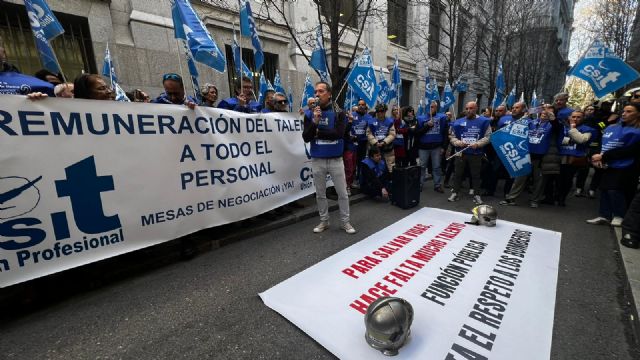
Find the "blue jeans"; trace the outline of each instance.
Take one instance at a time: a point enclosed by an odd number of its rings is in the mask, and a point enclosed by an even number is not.
[[[420,182],[421,186],[425,181],[425,177],[427,169],[428,160],[431,158],[434,184],[434,189],[441,186],[442,173],[441,168],[442,150],[439,146],[438,148],[427,150],[419,149],[419,154],[421,170]]]
[[[603,217],[608,219],[612,219],[612,217],[624,217],[626,210],[626,202],[625,197],[623,191],[615,190],[602,190],[601,193],[600,198],[599,215]]]

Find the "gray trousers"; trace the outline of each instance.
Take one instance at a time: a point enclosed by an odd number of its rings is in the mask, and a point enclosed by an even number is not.
[[[349,222],[350,217],[349,202],[346,185],[346,180],[343,159],[341,156],[336,158],[313,158],[311,162],[318,209],[321,221],[329,221],[328,203],[326,195],[326,177],[328,173],[331,176],[338,198],[341,222],[345,223]]]
[[[531,197],[531,201],[539,202],[542,198],[544,191],[544,186],[543,177],[541,171],[541,159],[533,160],[531,160],[532,166],[533,188],[533,193]],[[506,199],[511,200],[517,199],[524,190],[527,182],[528,176],[523,176],[516,178],[510,192],[506,195]]]

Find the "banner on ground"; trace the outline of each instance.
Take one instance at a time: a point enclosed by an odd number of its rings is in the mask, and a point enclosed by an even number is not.
[[[364,317],[368,305],[381,296],[402,297],[411,303],[415,313],[410,339],[395,358],[408,359],[548,359],[550,355],[561,233],[500,220],[494,228],[464,224],[472,215],[431,208],[424,208],[260,294],[265,304],[281,314],[338,357],[342,359],[389,359],[366,343]]]
[[[310,165],[301,136],[303,124],[296,115],[288,113],[248,114],[202,107],[191,110],[184,106],[57,99],[30,101],[21,96],[3,96],[0,108],[0,248],[0,288],[174,239],[202,229],[252,217],[312,193],[314,189]]]

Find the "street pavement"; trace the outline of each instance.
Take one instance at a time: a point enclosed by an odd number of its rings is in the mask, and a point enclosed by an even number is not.
[[[353,225],[359,230],[357,234],[349,235],[338,229],[338,213],[332,212],[333,228],[321,234],[313,234],[312,229],[318,221],[312,197],[303,200],[308,205],[276,220],[250,222],[224,227],[224,231],[208,231],[196,236],[196,245],[201,251],[190,261],[181,261],[174,257],[164,257],[150,251],[139,253],[133,261],[144,264],[135,267],[121,259],[108,260],[73,273],[50,278],[31,296],[37,298],[37,307],[15,307],[15,311],[4,305],[0,330],[0,358],[9,359],[289,359],[332,359],[332,355],[294,325],[264,305],[257,294],[378,231],[418,209],[403,210],[391,205],[355,196],[351,209]],[[499,198],[485,198],[487,202],[497,208],[502,219],[562,232],[562,236],[551,359],[639,359],[640,351],[634,328],[637,320],[629,283],[640,283],[640,262],[635,250],[627,249],[621,254],[614,229],[609,227],[588,225],[583,221],[596,215],[597,201],[584,198],[569,198],[566,207],[543,206],[538,209],[527,208],[524,195],[519,206],[498,206]],[[446,202],[447,194],[437,194],[426,187],[419,205],[468,212],[473,206],[469,195],[455,203]],[[87,285],[87,277],[104,279],[97,284]],[[116,277],[97,277],[97,273],[119,273]],[[212,251],[202,251],[219,245],[225,245]],[[25,286],[18,295],[29,294]],[[317,317],[328,309],[318,308]]]

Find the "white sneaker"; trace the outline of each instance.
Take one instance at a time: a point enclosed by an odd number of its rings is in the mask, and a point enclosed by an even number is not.
[[[348,222],[346,223],[344,223],[341,228],[347,233],[350,234],[354,234],[357,232],[355,228]]]
[[[595,199],[595,191],[593,190],[589,190],[588,193],[588,197],[593,199],[594,197]]]
[[[610,224],[615,227],[620,227],[622,224],[623,218],[621,217],[613,217],[613,218]]]
[[[598,217],[591,219],[585,221],[589,224],[598,225],[609,224],[610,222],[609,220],[603,217]]]
[[[480,205],[484,203],[483,202],[480,196],[481,195],[475,195],[473,199],[473,200],[476,205]]]
[[[350,198],[352,195],[351,188],[347,188],[347,194]]]
[[[470,189],[469,191],[469,195],[472,196],[475,194],[474,191],[474,189]]]
[[[447,200],[450,202],[454,202],[459,200],[458,194],[456,192],[452,192],[450,196]]]
[[[575,191],[575,192],[574,196],[577,197],[582,197],[583,195],[583,189],[579,188],[578,187]]]
[[[328,229],[329,227],[329,222],[327,221],[321,221],[313,230],[314,233],[319,233],[324,231]]]

